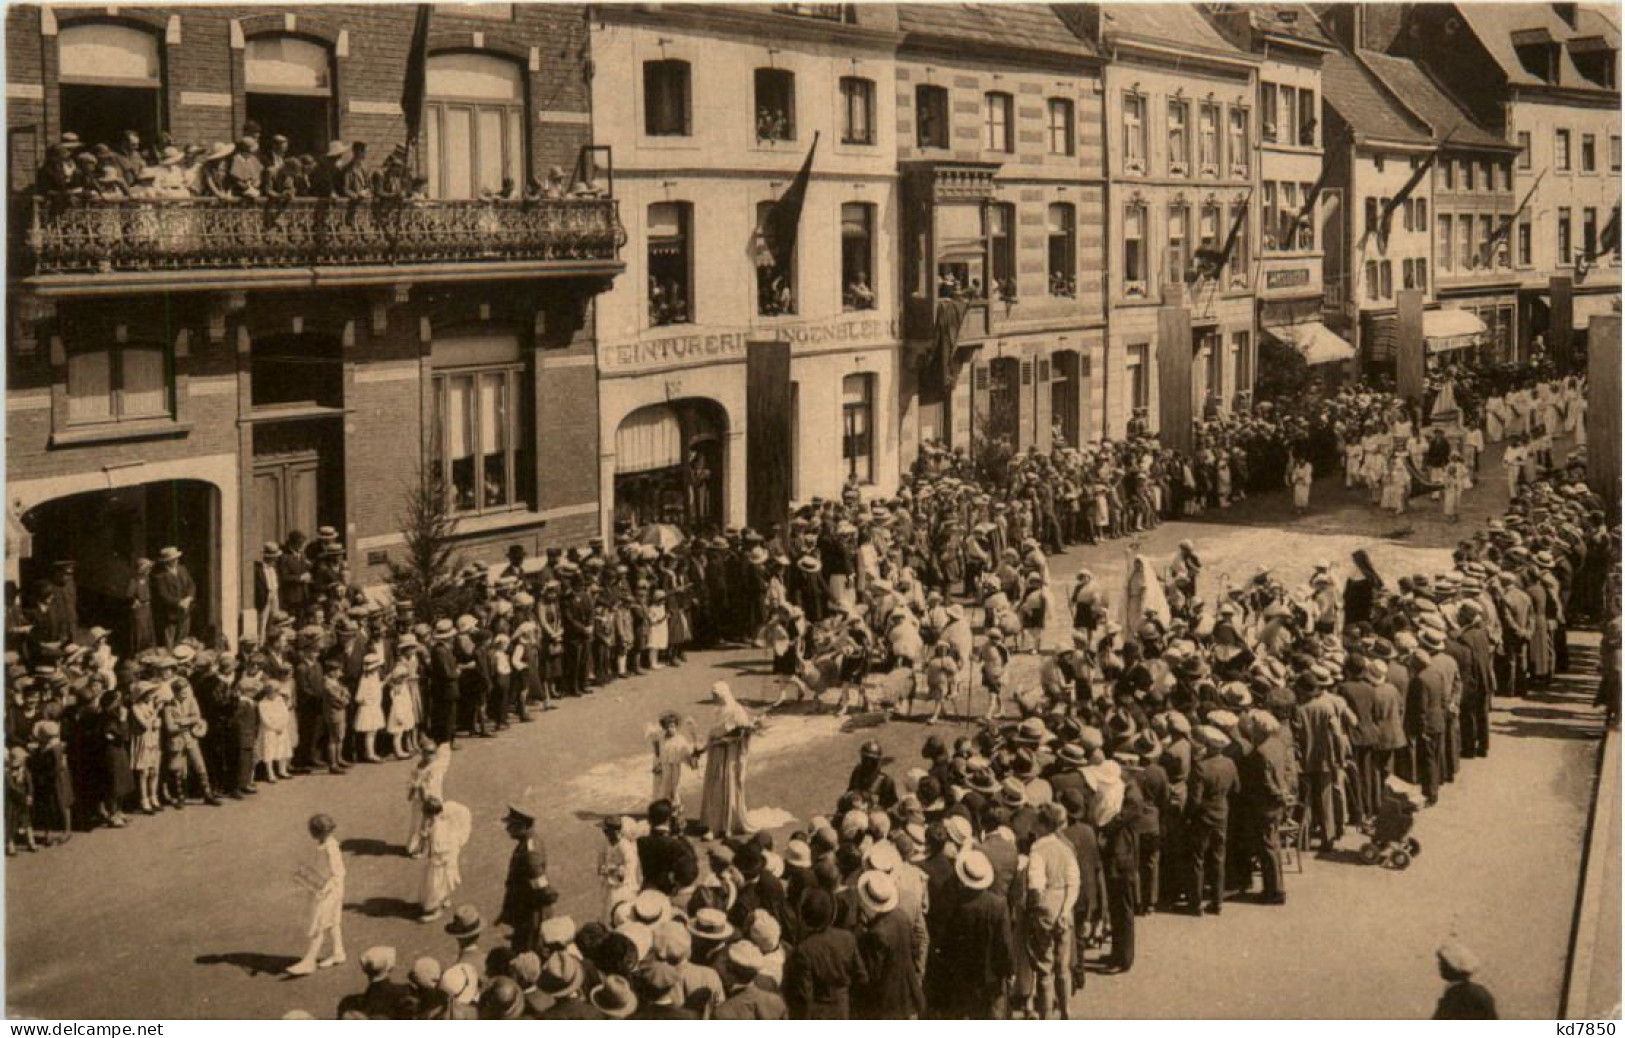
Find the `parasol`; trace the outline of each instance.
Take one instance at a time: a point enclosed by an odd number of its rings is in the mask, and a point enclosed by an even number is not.
[[[652,545],[664,551],[670,551],[684,542],[686,538],[683,532],[673,524],[654,523],[641,528],[634,541],[642,545]]]

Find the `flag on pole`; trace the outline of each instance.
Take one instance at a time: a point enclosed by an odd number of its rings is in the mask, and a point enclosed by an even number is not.
[[[1217,250],[1209,248],[1198,249],[1195,256],[1201,277],[1209,279],[1217,279],[1233,254],[1249,212],[1252,194],[1250,190],[1247,199],[1238,207],[1225,241],[1221,249]]]
[[[1323,162],[1321,173],[1306,196],[1302,207],[1288,226],[1282,240],[1283,244],[1292,240],[1306,221],[1313,219],[1315,207],[1322,192],[1331,169],[1331,164]]]
[[[1616,205],[1609,220],[1588,250],[1584,251],[1576,262],[1574,275],[1576,282],[1582,281],[1599,259],[1618,249],[1620,244],[1620,208]]]
[[[1514,212],[1505,218],[1484,244],[1481,258],[1483,266],[1489,266],[1500,243],[1507,239],[1516,220],[1523,213],[1547,170],[1542,170]]]
[[[424,101],[426,94],[427,57],[432,6],[429,2],[417,5],[415,25],[407,57],[401,105],[406,121],[406,146],[409,156],[415,149],[421,129]]]
[[[1436,150],[1425,158],[1396,195],[1390,198],[1382,210],[1379,220],[1379,242],[1386,242],[1389,236],[1393,214],[1407,201],[1430,171],[1440,152]]]
[[[766,218],[764,230],[765,246],[774,266],[781,270],[788,270],[795,250],[801,216],[820,134],[816,134],[802,167],[788,188],[772,206]]]

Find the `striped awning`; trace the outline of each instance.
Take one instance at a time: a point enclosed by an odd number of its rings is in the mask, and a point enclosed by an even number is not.
[[[1484,342],[1487,328],[1483,321],[1473,312],[1459,309],[1442,309],[1423,312],[1423,332],[1428,354],[1434,354],[1478,346]]]
[[[1266,327],[1265,331],[1273,337],[1298,351],[1309,365],[1341,362],[1354,358],[1355,352],[1353,346],[1317,320],[1294,324]]]

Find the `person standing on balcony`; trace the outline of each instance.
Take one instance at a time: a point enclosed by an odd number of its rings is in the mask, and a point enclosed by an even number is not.
[[[348,163],[344,165],[342,179],[339,184],[338,196],[353,201],[372,198],[372,189],[370,177],[365,168],[366,144],[360,140],[351,144],[351,157]]]
[[[191,609],[196,593],[195,582],[181,561],[183,553],[174,546],[166,546],[159,552],[159,567],[151,579],[152,594],[165,646],[171,650],[188,635]]]
[[[258,155],[258,144],[256,138],[245,136],[237,140],[234,152],[226,166],[226,180],[233,197],[244,199],[256,199],[260,197],[265,168]]]
[[[140,135],[137,131],[126,129],[121,135],[120,147],[113,153],[112,163],[119,171],[128,187],[133,185],[143,168],[150,164],[147,152],[142,148]]]
[[[343,198],[342,191],[346,167],[350,153],[350,146],[347,142],[337,140],[330,142],[325,154],[313,172],[311,178],[311,194],[320,197]]]
[[[269,146],[259,150],[258,157],[262,167],[260,190],[263,195],[273,198],[273,190],[276,186],[277,173],[280,169],[294,160],[287,154],[289,143],[287,136],[277,134],[270,137]]]
[[[411,172],[408,165],[408,151],[405,145],[396,145],[386,159],[384,165],[372,174],[372,194],[380,200],[401,201],[411,192]],[[522,569],[518,575],[523,578]]]

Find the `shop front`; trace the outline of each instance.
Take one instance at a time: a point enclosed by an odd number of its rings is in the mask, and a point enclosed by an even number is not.
[[[630,529],[653,523],[668,523],[699,534],[725,526],[724,489],[727,485],[728,414],[718,402],[702,398],[689,398],[642,406],[625,417],[617,427],[614,440],[613,522],[618,529]]]

